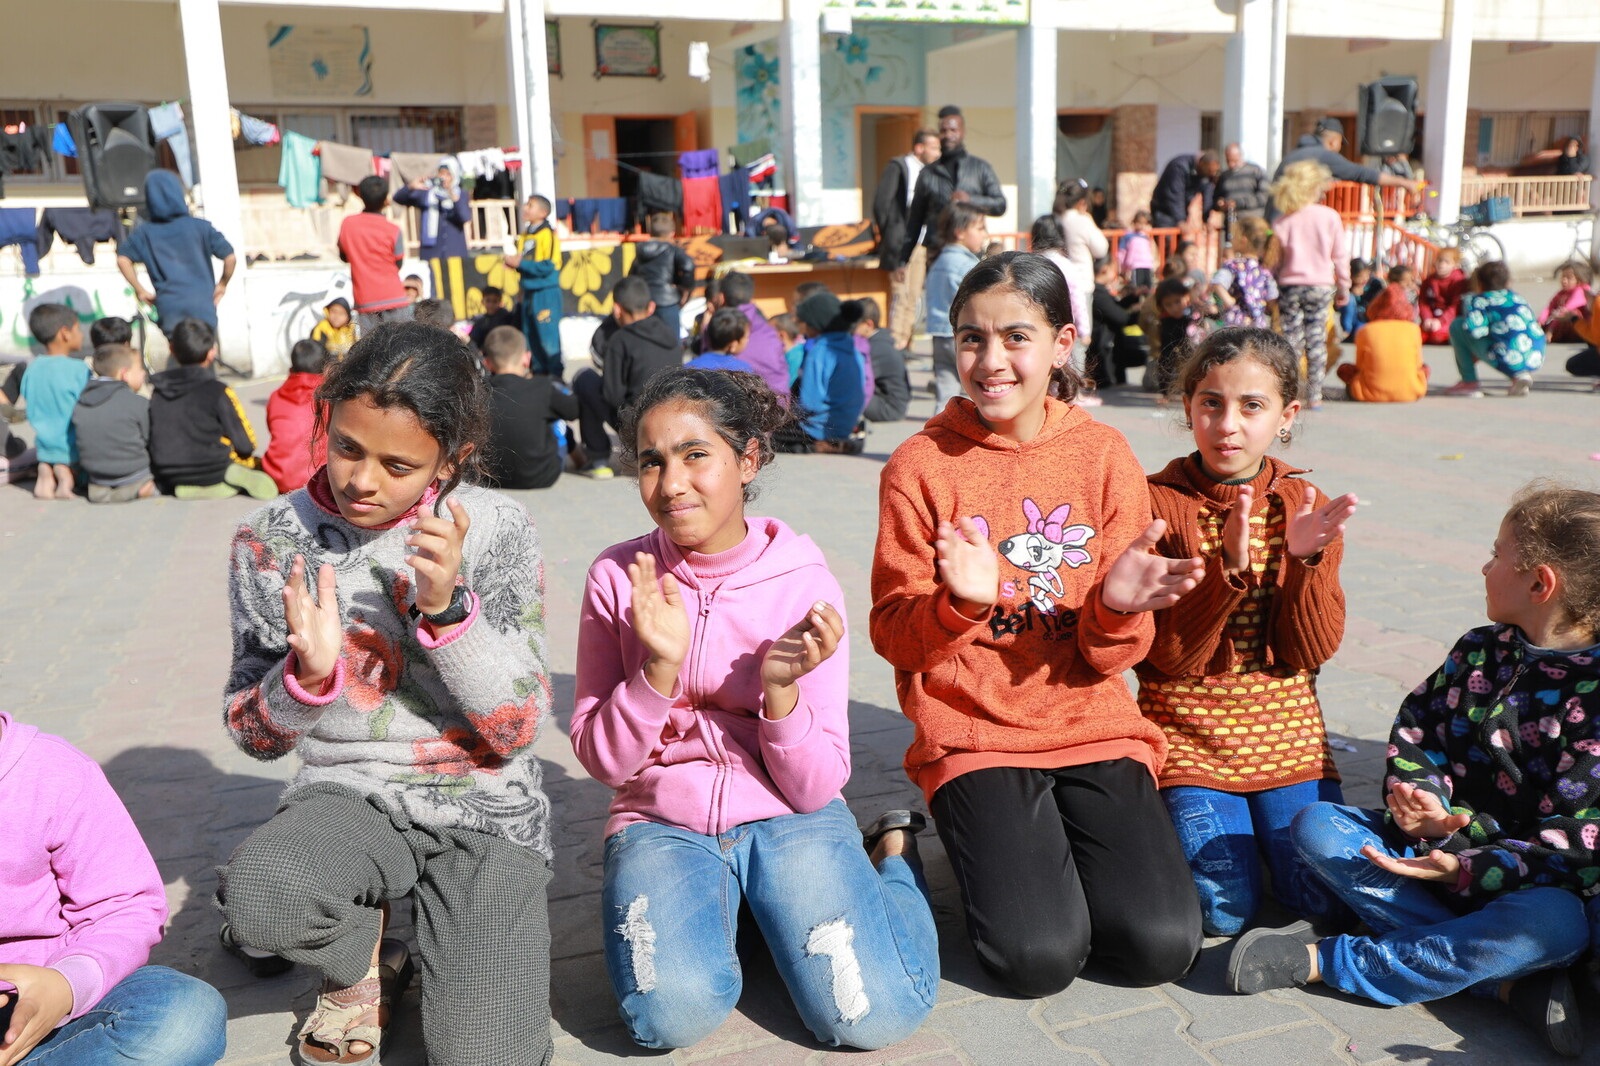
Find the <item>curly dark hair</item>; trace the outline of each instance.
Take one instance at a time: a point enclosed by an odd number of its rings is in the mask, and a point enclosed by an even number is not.
[[[953,326],[958,324],[961,312],[971,297],[995,289],[1010,289],[1038,308],[1051,328],[1058,333],[1062,327],[1073,323],[1070,293],[1061,270],[1051,261],[1038,254],[1018,251],[1007,251],[983,259],[966,274],[952,300],[948,318]],[[1066,402],[1071,402],[1086,389],[1084,379],[1069,360],[1053,370],[1048,394]]]
[[[404,408],[414,414],[424,430],[438,442],[442,455],[455,464],[452,474],[442,486],[434,508],[438,514],[446,496],[462,482],[477,482],[483,474],[482,459],[489,430],[489,397],[474,349],[454,333],[421,323],[401,322],[382,324],[361,337],[342,361],[332,363],[316,393],[317,409],[312,439],[325,436],[334,405],[364,396],[380,409]]]
[[[798,424],[801,413],[792,405],[786,407],[760,376],[742,371],[708,370],[681,367],[664,370],[651,378],[634,402],[621,412],[622,463],[628,468],[637,469],[638,426],[647,412],[663,404],[678,403],[695,406],[737,456],[743,456],[754,442],[758,470],[774,460],[773,435]],[[748,503],[756,497],[754,482],[744,487],[744,499]]]

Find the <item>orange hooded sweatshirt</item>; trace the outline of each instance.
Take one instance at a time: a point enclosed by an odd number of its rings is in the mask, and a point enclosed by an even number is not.
[[[880,477],[880,526],[872,575],[870,634],[874,648],[895,668],[899,703],[916,730],[904,767],[928,800],[946,781],[987,766],[1054,768],[1132,757],[1156,774],[1166,753],[1166,741],[1159,727],[1143,718],[1121,674],[1146,656],[1155,629],[1149,613],[1121,615],[1102,605],[1099,588],[1107,569],[1152,520],[1146,478],[1122,435],[1074,406],[1050,399],[1039,436],[1021,445],[991,433],[980,421],[970,400],[959,397],[896,450]],[[976,519],[1001,557],[999,599],[984,619],[959,615],[938,575],[934,546],[938,524],[965,516]]]

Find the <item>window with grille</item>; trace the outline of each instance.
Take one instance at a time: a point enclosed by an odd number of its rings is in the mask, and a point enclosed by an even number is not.
[[[398,113],[380,114],[351,114],[350,121],[353,144],[381,153],[399,151],[406,152],[453,154],[462,150],[462,110],[458,108],[440,108],[421,107],[400,109]]]
[[[1514,166],[1530,155],[1556,146],[1561,139],[1571,136],[1582,137],[1586,135],[1589,114],[1585,111],[1563,111],[1559,112],[1492,112],[1483,114],[1479,122],[1477,160],[1479,166]]]

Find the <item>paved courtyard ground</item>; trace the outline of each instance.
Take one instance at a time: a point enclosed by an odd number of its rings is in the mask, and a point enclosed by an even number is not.
[[[217,947],[213,866],[270,813],[295,761],[259,764],[236,751],[221,728],[220,695],[230,655],[225,593],[226,543],[250,501],[194,502],[160,499],[117,508],[36,502],[22,488],[0,486],[0,568],[7,626],[0,648],[0,705],[85,749],[105,766],[154,851],[168,888],[173,923],[154,960],[201,975],[224,991],[230,1010],[228,1064],[287,1063],[292,1029],[313,1001],[317,978],[303,969],[259,982]],[[1401,695],[1436,667],[1456,635],[1483,621],[1482,566],[1509,495],[1536,474],[1592,488],[1600,484],[1600,396],[1563,374],[1558,350],[1527,399],[1509,400],[1494,381],[1484,400],[1430,398],[1405,407],[1332,403],[1308,418],[1287,454],[1329,492],[1356,492],[1363,501],[1349,528],[1344,580],[1350,609],[1346,640],[1319,684],[1350,800],[1376,806],[1383,742]],[[936,835],[921,837],[942,938],[943,982],[936,1010],[915,1037],[882,1053],[832,1052],[809,1039],[770,967],[754,964],[739,1011],[703,1044],[671,1054],[672,1061],[781,1066],[792,1063],[1153,1064],[1544,1063],[1542,1047],[1497,1004],[1461,998],[1426,1007],[1381,1009],[1318,990],[1234,997],[1222,985],[1227,942],[1209,942],[1195,971],[1184,982],[1153,989],[1128,989],[1094,968],[1065,992],[1040,1002],[1009,998],[982,974],[962,931],[957,893]],[[515,494],[537,518],[548,562],[548,611],[556,712],[538,741],[556,814],[557,871],[551,894],[557,1062],[587,1064],[661,1055],[635,1049],[620,1026],[602,964],[597,907],[606,788],[586,777],[568,747],[578,604],[587,564],[602,548],[648,529],[632,482],[565,478],[549,492]],[[853,639],[852,715],[854,774],[846,795],[862,823],[886,807],[921,805],[899,766],[911,731],[897,710],[890,668],[872,653],[865,632],[879,469],[890,451],[929,415],[932,401],[920,391],[908,422],[874,429],[866,457],[782,457],[764,475],[755,513],[772,513],[818,540],[844,590]],[[1187,434],[1145,394],[1118,388],[1094,415],[1124,432],[1148,470],[1191,448]],[[414,988],[404,999],[386,1063],[409,1066],[422,1063]],[[272,382],[238,386],[258,423]],[[1440,386],[1457,380],[1446,350],[1430,349]],[[1600,1063],[1600,1026],[1592,1026],[1592,1059]]]

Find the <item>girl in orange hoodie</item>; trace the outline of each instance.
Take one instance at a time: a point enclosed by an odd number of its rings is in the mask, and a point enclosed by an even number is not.
[[[1154,627],[1149,611],[1170,605],[1199,581],[1201,559],[1168,560],[1150,552],[1165,527],[1152,520],[1144,475],[1124,439],[1073,402],[1083,382],[1069,363],[1076,335],[1068,290],[1059,269],[1042,256],[1010,251],[984,260],[967,273],[950,306],[958,371],[964,392],[894,452],[882,475],[880,528],[872,576],[871,639],[895,670],[900,703],[917,730],[904,764],[929,804],[962,892],[969,935],[985,969],[1019,995],[1046,996],[1068,986],[1091,954],[1146,986],[1174,980],[1189,970],[1200,944],[1201,922],[1195,889],[1155,783],[1168,745],[1160,729],[1141,716],[1121,674],[1146,656]]]

